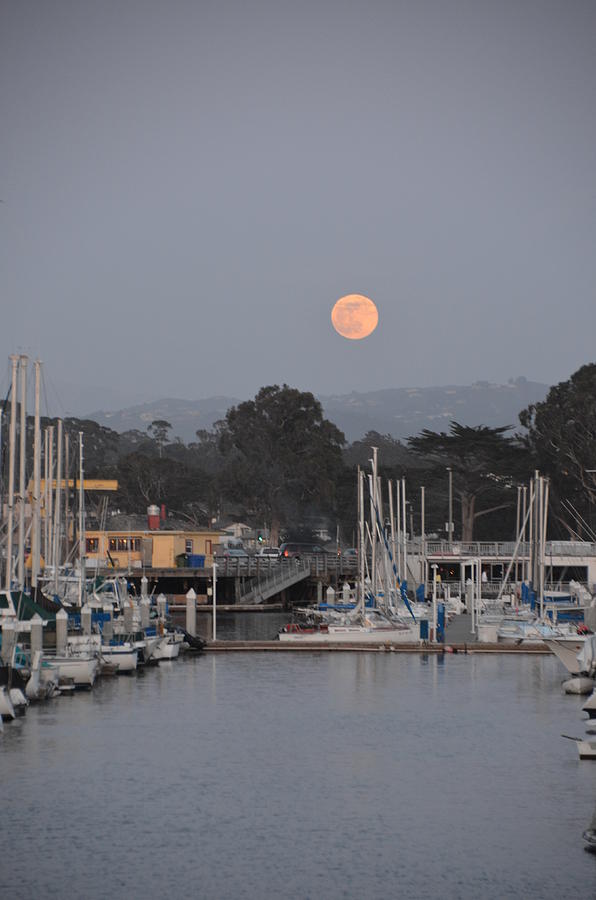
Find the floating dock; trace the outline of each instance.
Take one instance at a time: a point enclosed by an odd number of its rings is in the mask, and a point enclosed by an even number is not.
[[[237,640],[231,641],[218,640],[206,642],[205,652],[229,652],[233,651],[254,652],[269,651],[278,652],[315,651],[346,651],[387,652],[427,654],[502,654],[551,655],[551,651],[540,641],[535,645],[511,645],[499,643],[429,644],[420,643],[410,644],[383,644],[316,642],[301,641],[297,642],[271,640],[257,641]]]

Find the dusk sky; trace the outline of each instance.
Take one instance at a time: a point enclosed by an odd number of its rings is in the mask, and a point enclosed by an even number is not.
[[[596,357],[596,4],[591,0],[344,2],[131,0],[4,0],[0,4],[0,279],[2,302],[0,386],[6,394],[9,353],[25,352],[43,359],[49,395],[58,397],[65,411],[82,412],[164,397],[251,396],[264,384],[283,383],[322,394],[391,387],[497,382],[519,375],[552,384]],[[379,308],[379,326],[363,341],[348,341],[333,330],[329,314],[338,297],[351,293],[367,294]]]

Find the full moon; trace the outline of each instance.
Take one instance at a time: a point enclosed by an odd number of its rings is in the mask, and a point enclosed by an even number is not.
[[[357,340],[365,338],[374,331],[378,323],[378,311],[374,302],[365,296],[357,294],[350,294],[339,299],[335,304],[331,313],[331,318],[333,326],[338,333],[349,340]]]

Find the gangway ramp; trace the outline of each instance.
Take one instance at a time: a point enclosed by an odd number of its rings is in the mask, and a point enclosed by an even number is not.
[[[250,589],[239,597],[237,602],[246,605],[256,605],[264,602],[289,587],[308,578],[311,573],[311,564],[307,561],[293,560],[287,563],[282,562],[279,568],[265,578],[252,585]]]

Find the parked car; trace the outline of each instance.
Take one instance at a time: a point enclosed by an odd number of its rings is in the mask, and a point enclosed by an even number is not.
[[[274,558],[279,558],[280,554],[280,549],[277,547],[261,547],[256,555],[259,557]]]
[[[316,544],[307,542],[284,542],[279,549],[279,555],[283,558],[298,558],[318,554],[324,554],[325,550],[320,546]]]
[[[248,559],[249,555],[246,550],[241,548],[226,547],[222,547],[216,550],[216,559],[221,558],[231,558]]]
[[[350,561],[354,560],[354,561],[358,559],[358,548],[346,548],[340,553],[345,560]]]

